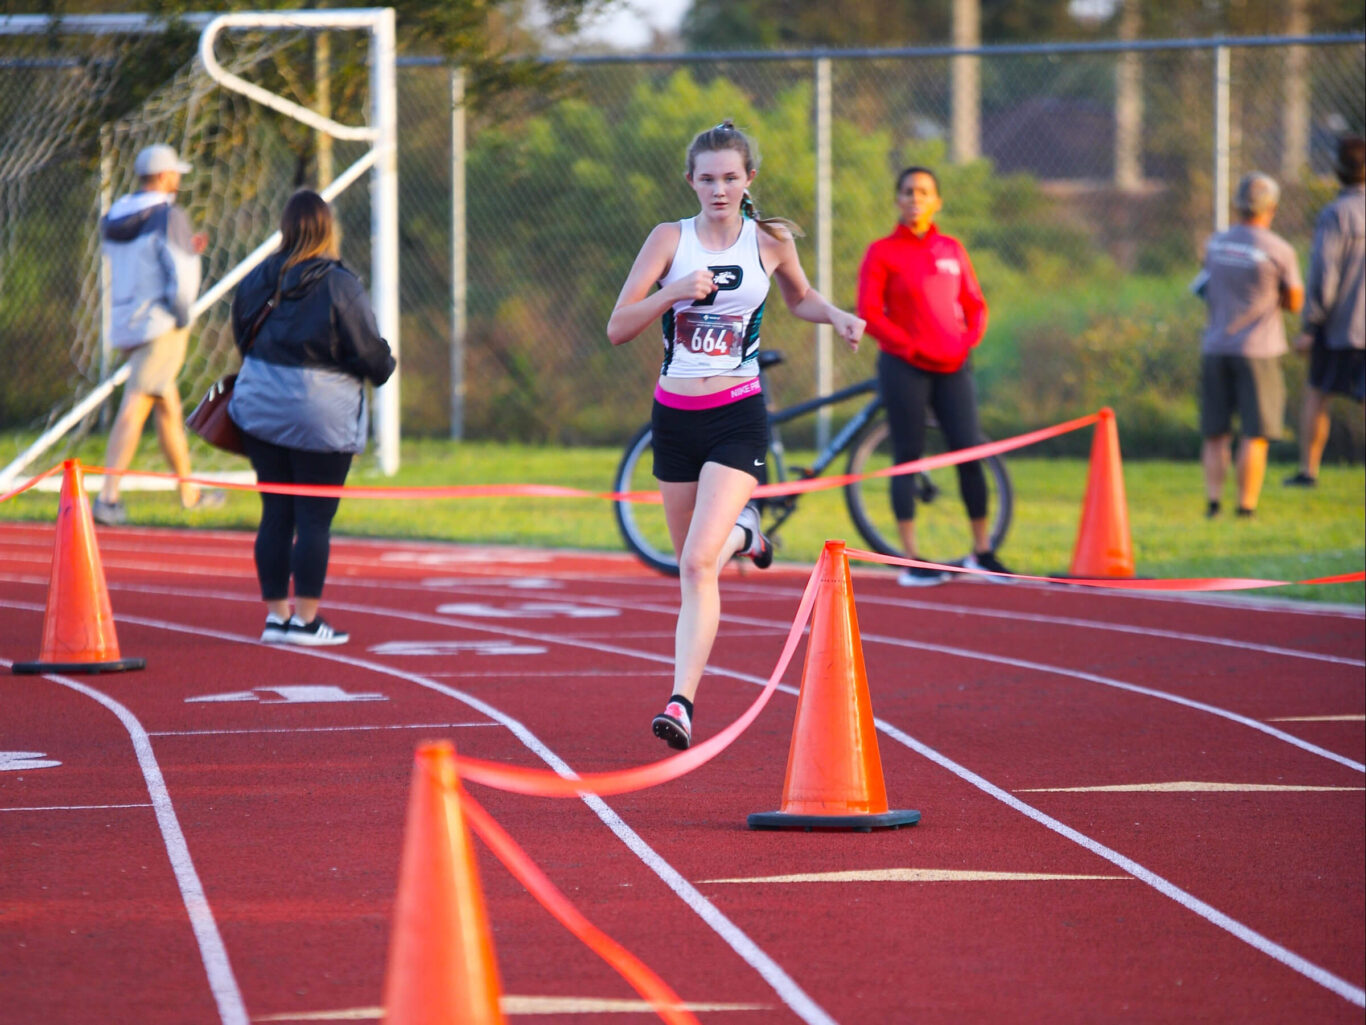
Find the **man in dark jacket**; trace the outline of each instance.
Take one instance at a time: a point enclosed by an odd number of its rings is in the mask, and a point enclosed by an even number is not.
[[[153,414],[160,446],[173,472],[185,479],[191,471],[177,379],[186,354],[190,323],[190,308],[200,288],[200,256],[206,245],[206,235],[192,234],[187,213],[174,203],[182,175],[192,170],[169,145],[146,146],[137,156],[134,168],[141,184],[138,192],[119,197],[101,223],[101,244],[109,265],[111,304],[110,345],[125,351],[132,369],[108,441],[105,465],[113,470],[125,470],[132,461],[148,416]],[[92,508],[95,521],[108,525],[126,522],[126,509],[119,501],[120,476],[109,473]],[[207,494],[182,479],[178,489],[183,507],[203,506]]]

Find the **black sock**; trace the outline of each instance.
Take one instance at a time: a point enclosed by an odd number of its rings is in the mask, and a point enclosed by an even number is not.
[[[740,551],[741,554],[747,554],[750,550],[752,546],[754,538],[753,533],[750,528],[741,526],[743,534],[743,542]]]
[[[688,715],[690,721],[693,716],[693,703],[688,699],[677,694],[672,694],[668,703],[677,703],[683,706]]]

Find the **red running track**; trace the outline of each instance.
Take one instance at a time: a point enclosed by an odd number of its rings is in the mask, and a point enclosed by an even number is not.
[[[745,815],[779,807],[802,653],[772,703],[735,745],[692,774],[653,790],[602,799],[546,800],[470,786],[473,794],[588,918],[657,971],[709,1025],[762,1023],[1361,1022],[1365,1000],[1366,639],[1362,611],[1294,606],[1261,597],[1177,599],[1044,586],[959,582],[908,593],[884,570],[854,568],[854,589],[891,806],[922,810],[919,826],[877,834],[748,832]],[[0,678],[0,1024],[377,1022],[413,753],[418,741],[451,738],[460,754],[568,772],[606,771],[663,757],[648,725],[669,690],[676,585],[616,556],[391,542],[336,541],[325,609],[353,635],[349,646],[313,651],[262,646],[249,534],[101,529],[99,538],[123,655],[146,657],[147,671],[107,676]],[[622,979],[558,926],[482,847],[478,857],[511,1022],[620,1023],[657,1020]],[[810,567],[726,576],[723,622],[698,705],[698,736],[711,736],[751,702],[775,663]],[[50,528],[0,526],[0,664],[36,658],[49,572]]]

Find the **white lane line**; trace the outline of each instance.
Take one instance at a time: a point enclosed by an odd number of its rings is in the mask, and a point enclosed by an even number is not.
[[[118,809],[149,808],[154,806],[149,803],[130,803],[128,804],[102,804],[51,806],[31,806],[0,808],[0,812],[34,812]]]
[[[936,605],[928,603],[869,596],[858,600],[871,604],[891,605],[938,613],[967,615],[1049,625],[1065,626],[1156,638],[1161,638],[1307,660],[1361,667],[1366,667],[1366,660],[1343,656],[1339,656],[1216,636],[1067,617],[950,605]]]
[[[1220,911],[1133,860],[1049,816],[886,722],[874,719],[879,730],[1020,813],[1108,861],[1184,907],[1251,946],[1359,1007],[1366,1007],[1366,990],[1324,969]]]
[[[586,794],[581,797],[617,837],[774,989],[779,998],[808,1025],[838,1025],[778,964],[651,847],[596,795]],[[575,778],[574,771],[522,723],[478,698],[423,676],[364,659],[353,658],[334,651],[288,646],[288,653],[314,657],[402,679],[456,699],[505,726],[556,773],[565,778]],[[369,606],[351,606],[329,601],[330,608],[428,621],[467,630],[540,637],[546,644],[557,640],[553,635],[537,635],[490,624],[484,621],[466,623],[452,618],[389,611]],[[120,616],[117,621],[234,643],[260,644],[254,637],[137,616]],[[0,601],[0,607],[36,608],[28,605]],[[573,640],[572,646],[607,647]],[[673,656],[637,656],[671,661]],[[204,597],[203,593],[181,592],[181,596]],[[625,649],[614,649],[614,654],[634,654]],[[239,1025],[238,1020],[224,1019],[226,1025]],[[143,735],[149,754],[151,742]],[[283,653],[286,645],[275,649]]]
[[[1052,675],[1064,676],[1154,698],[1210,714],[1247,727],[1308,752],[1366,774],[1366,765],[1254,719],[1213,705],[1170,693],[1079,670],[971,650],[869,633],[861,633],[862,640],[918,650],[930,651],[955,657],[1026,669]],[[451,618],[417,613],[394,613],[391,609],[388,613],[421,622],[459,626],[463,629],[493,633],[550,643],[543,635],[485,622],[458,621]],[[555,635],[551,640],[604,653],[649,659],[672,667],[672,656],[647,654],[616,646],[568,636]],[[144,593],[176,595],[186,593],[226,600],[255,601],[259,599],[223,592],[182,592],[177,589],[143,585],[123,585],[121,589]],[[621,607],[676,617],[677,607],[638,603],[625,604],[586,596],[580,599],[586,603],[616,604]],[[767,627],[781,627],[776,621],[727,613],[726,623]],[[340,604],[330,601],[329,606],[368,615],[372,607],[368,605]]]
[[[942,614],[999,619],[1130,634],[1142,637],[1155,637],[1300,659],[1366,668],[1366,659],[1348,657],[1239,640],[1216,635],[1201,634],[1079,618],[950,604],[942,604],[876,595],[866,595],[859,598],[860,603],[884,605]],[[730,590],[770,599],[779,595],[799,598],[802,591],[778,587],[759,590],[757,585],[735,581]],[[391,589],[410,589],[408,582],[381,582],[351,579],[347,583]],[[1361,619],[1361,613],[1332,610],[1331,614],[1341,618]],[[611,604],[614,600],[584,596],[577,601]],[[1311,608],[1303,609],[1307,614],[1325,614],[1331,611]],[[1123,597],[1132,595],[1107,593],[1105,597]],[[1215,602],[1219,608],[1230,608],[1227,603]],[[1286,611],[1278,606],[1275,611]]]
[[[872,642],[948,655],[954,657],[1025,669],[1051,675],[1064,676],[1165,701],[1220,717],[1255,730],[1291,745],[1359,772],[1366,773],[1366,765],[1259,721],[1217,706],[1168,692],[1125,682],[1086,671],[972,650],[860,631],[863,643]],[[748,617],[735,613],[726,613],[726,624],[775,626],[775,621]],[[629,607],[635,610],[671,615],[677,615],[676,607],[632,603]],[[583,602],[605,602],[609,600],[584,597]]]
[[[1360,714],[1344,714],[1340,715],[1330,715],[1274,717],[1268,718],[1267,721],[1274,722],[1302,722],[1306,723],[1321,722],[1366,722],[1366,715]]]
[[[150,738],[137,719],[126,707],[107,695],[78,681],[56,674],[42,674],[44,678],[92,699],[116,715],[130,736],[138,763],[143,775],[173,871],[184,902],[223,1025],[249,1025],[249,1018],[221,936],[192,859],[153,750]],[[0,664],[7,668],[14,663],[0,658]]]
[[[1231,792],[1360,792],[1366,789],[1362,787],[1352,787],[1186,781],[1185,781],[1145,783],[1049,788],[1029,788],[1017,789],[1016,793],[1084,793],[1117,792],[1202,793]]]
[[[892,868],[868,870],[849,870],[742,878],[725,878],[702,880],[698,884],[784,884],[807,883],[908,882],[1057,881],[1126,880],[1133,877],[1122,875],[1103,875],[1040,873],[911,868]]]
[[[450,722],[444,723],[368,725],[324,727],[259,728],[230,729],[149,731],[149,736],[201,736],[226,735],[320,733],[393,730],[492,727],[499,724],[489,722]]]

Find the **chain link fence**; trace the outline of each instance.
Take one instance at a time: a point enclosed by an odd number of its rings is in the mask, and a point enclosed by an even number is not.
[[[986,430],[1004,436],[1111,404],[1118,412],[1127,452],[1191,456],[1195,451],[1195,385],[1203,307],[1185,291],[1207,234],[1227,219],[1230,183],[1252,168],[1272,173],[1284,187],[1276,228],[1307,258],[1315,214],[1338,191],[1331,165],[1337,136],[1366,129],[1366,50],[1360,37],[1277,39],[800,54],[701,55],[569,61],[560,95],[513,97],[492,112],[465,117],[454,105],[460,75],[438,62],[399,60],[402,423],[404,434],[567,444],[619,444],[646,416],[662,349],[655,330],[616,350],[605,339],[605,324],[635,254],[654,223],[693,215],[696,201],[683,178],[684,151],[693,134],[729,116],[757,142],[762,163],[754,191],[761,213],[790,217],[808,232],[797,244],[809,277],[841,306],[853,307],[859,263],[868,244],[894,227],[893,175],[909,162],[936,168],[945,200],[939,226],[965,241],[991,307],[991,325],[975,360]],[[0,391],[0,428],[29,428],[93,373],[72,347],[76,319],[90,317],[91,296],[75,291],[80,275],[48,269],[45,254],[63,249],[88,260],[101,178],[94,167],[21,175],[0,148],[0,356],[8,367],[42,366],[42,381]],[[874,343],[852,356],[786,312],[775,288],[765,317],[764,344],[789,356],[771,382],[781,403],[872,375]],[[1361,445],[1360,409],[1339,410],[1334,445],[1354,453]],[[23,89],[0,88],[0,139],[23,112]],[[343,257],[364,275],[369,261],[364,229],[348,232]],[[817,245],[829,233],[828,262]]]

